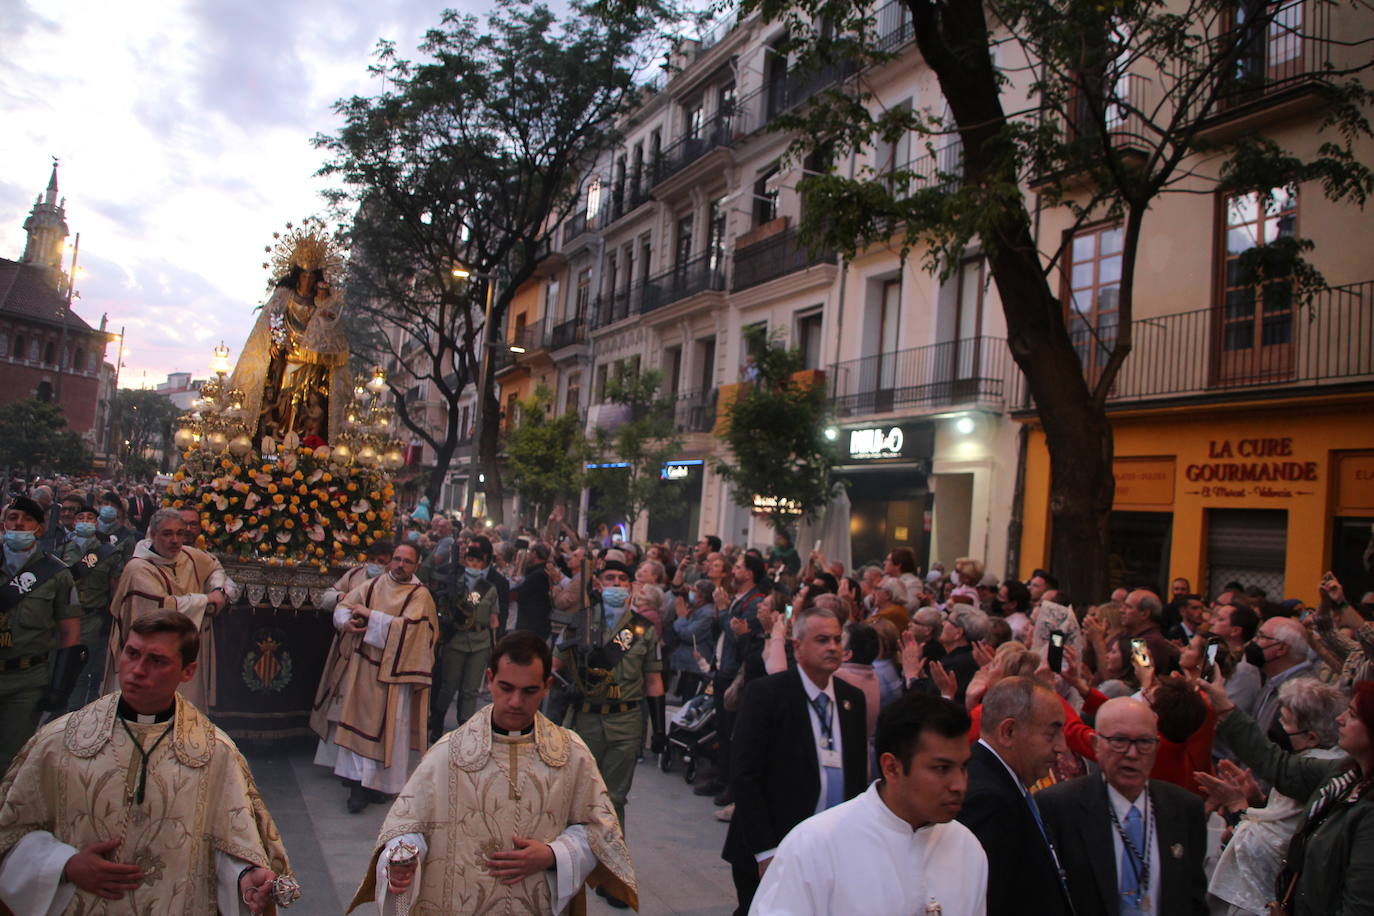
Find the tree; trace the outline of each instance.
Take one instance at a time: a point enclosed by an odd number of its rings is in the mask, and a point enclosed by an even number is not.
[[[790,507],[798,507],[803,518],[812,519],[830,502],[836,485],[831,476],[835,450],[823,437],[828,418],[828,404],[824,385],[799,374],[803,368],[802,354],[770,340],[762,328],[750,327],[744,330],[744,345],[753,358],[757,377],[753,384],[742,385],[726,408],[728,423],[724,436],[733,460],[716,463],[716,472],[732,486],[732,497],[738,506],[753,508],[754,494],[766,497],[768,521],[775,531],[783,534],[799,517]]]
[[[632,532],[643,512],[672,515],[682,510],[672,489],[663,485],[662,476],[663,464],[675,457],[682,447],[682,440],[676,431],[673,400],[659,397],[662,374],[657,370],[634,372],[626,368],[607,379],[604,403],[620,405],[626,419],[612,430],[597,428],[592,447],[605,464],[624,465],[615,473],[602,472],[595,477],[603,509],[624,513],[627,527]]]
[[[27,477],[37,474],[80,474],[90,469],[92,455],[78,434],[68,428],[61,410],[56,405],[34,399],[11,402],[0,408],[0,466],[20,471]]]
[[[540,385],[531,398],[519,402],[519,419],[506,437],[505,452],[512,474],[511,486],[519,493],[526,508],[526,520],[537,527],[545,512],[556,502],[571,500],[578,495],[584,483],[588,442],[577,414],[571,411],[555,417],[549,411],[554,396],[546,386]]]
[[[373,71],[388,87],[380,95],[342,100],[335,107],[346,123],[336,135],[319,135],[314,142],[331,156],[320,171],[345,185],[329,196],[338,213],[351,221],[350,305],[389,333],[353,342],[367,359],[399,367],[389,380],[399,420],[435,451],[436,463],[425,490],[434,503],[460,442],[469,432],[460,427],[460,402],[468,385],[481,382],[479,464],[486,476],[489,505],[499,517],[503,491],[497,462],[500,408],[489,371],[480,379],[483,341],[494,347],[509,304],[550,248],[551,229],[577,206],[580,174],[614,137],[614,125],[634,96],[637,49],[662,15],[658,7],[602,15],[576,4],[562,23],[543,5],[500,0],[483,32],[476,17],[449,10],[420,46],[423,61],[403,60],[391,42],[380,42]],[[444,415],[437,428],[413,410],[405,393],[424,385]],[[484,326],[484,304],[491,284],[490,329]],[[454,276],[459,267],[470,275],[466,281]]]
[[[1257,0],[1181,0],[1177,3],[1081,0],[903,0],[921,57],[934,73],[950,115],[946,118],[922,108],[876,106],[866,84],[865,67],[895,59],[876,42],[876,2],[865,0],[744,0],[743,10],[787,22],[793,53],[804,70],[840,66],[853,76],[776,124],[796,132],[795,154],[824,148],[840,155],[914,132],[925,144],[929,159],[855,174],[812,176],[802,181],[804,239],[832,244],[850,256],[870,245],[893,243],[926,251],[926,267],[950,275],[966,248],[977,243],[986,259],[1005,311],[1009,346],[1037,405],[1051,461],[1051,551],[1063,565],[1061,579],[1073,596],[1102,596],[1107,582],[1113,443],[1105,405],[1118,371],[1132,348],[1134,271],[1143,219],[1164,195],[1257,192],[1264,205],[1277,189],[1308,183],[1332,200],[1363,204],[1374,185],[1370,170],[1357,158],[1356,146],[1371,137],[1364,110],[1372,98],[1356,74],[1370,65],[1369,54],[1339,49],[1368,47],[1368,35],[1325,44],[1289,5]],[[1277,34],[1350,58],[1313,66],[1303,85],[1321,97],[1323,139],[1311,155],[1302,156],[1267,138],[1245,134],[1221,149],[1202,130],[1229,106],[1252,97],[1264,74],[1265,47]],[[1076,330],[1051,283],[1072,233],[1055,250],[1040,252],[1025,188],[1034,181],[1040,209],[1065,209],[1076,227],[1102,219],[1122,224],[1123,266],[1115,329],[1098,328],[1075,313]],[[1256,247],[1243,262],[1249,279],[1301,298],[1319,288],[1323,280],[1302,257],[1310,246],[1297,239],[1280,239]],[[1090,373],[1084,373],[1080,352],[1106,354]]]
[[[128,443],[123,450],[129,457],[125,459],[126,469],[134,477],[150,476],[158,471],[156,462],[143,458],[144,453],[149,450],[165,454],[169,451],[174,424],[181,411],[169,398],[155,391],[146,389],[119,389],[115,393],[112,405],[113,421],[118,432],[117,443]],[[136,468],[147,473],[135,473]]]

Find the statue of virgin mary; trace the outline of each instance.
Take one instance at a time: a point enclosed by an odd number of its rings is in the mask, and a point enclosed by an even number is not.
[[[326,442],[343,429],[349,394],[349,349],[340,321],[345,295],[331,283],[342,275],[343,257],[318,221],[309,222],[278,237],[271,268],[276,282],[248,338],[229,383],[244,392],[244,411],[253,430],[254,447],[259,447],[264,436],[282,439],[290,431],[304,440],[313,435]]]

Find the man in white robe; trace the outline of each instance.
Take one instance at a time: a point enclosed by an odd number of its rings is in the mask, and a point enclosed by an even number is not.
[[[433,597],[414,574],[420,560],[413,544],[396,545],[386,574],[367,580],[340,599],[332,614],[337,633],[327,657],[310,720],[312,729],[321,737],[314,763],[329,767],[349,784],[348,812],[359,813],[369,804],[385,801],[405,785],[411,751],[425,749],[429,694],[438,627]]]
[[[185,615],[198,627],[201,653],[194,674],[179,692],[207,714],[216,701],[216,671],[212,624],[214,616],[238,598],[239,587],[229,578],[216,558],[205,551],[185,545],[189,532],[179,510],[164,508],[154,513],[149,523],[149,537],[136,545],[132,557],[126,564],[112,598],[110,611],[113,616],[107,659],[104,693],[115,689],[117,660],[133,620],[156,609],[173,609]]]
[[[321,610],[332,612],[336,609],[339,600],[364,583],[385,573],[392,557],[392,544],[385,540],[380,540],[367,547],[365,563],[349,569],[320,595],[319,606]]]
[[[786,836],[763,877],[750,909],[751,916],[800,916],[847,913],[885,916],[984,916],[986,908],[987,857],[973,833],[955,819],[967,788],[966,764],[971,754],[967,736],[971,720],[962,706],[941,698],[911,694],[894,701],[878,716],[873,747],[882,776],[864,794],[801,822]]]
[[[288,900],[276,877],[290,870],[279,834],[258,793],[249,768],[230,739],[176,692],[194,673],[198,642],[194,623],[174,610],[163,608],[135,621],[119,659],[119,690],[48,724],[24,747],[0,784],[0,913],[24,916],[100,913],[117,914],[172,913],[185,916],[274,912],[274,899]]]
[[[375,899],[380,916],[418,912],[557,914],[583,911],[583,885],[603,887],[619,899],[638,905],[634,871],[613,805],[590,751],[576,733],[555,725],[537,712],[551,682],[552,655],[546,642],[532,632],[517,631],[502,639],[493,650],[487,676],[494,702],[435,743],[399,796],[384,823],[369,869],[351,908]]]

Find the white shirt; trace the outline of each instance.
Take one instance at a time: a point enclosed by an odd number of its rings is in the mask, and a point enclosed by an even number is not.
[[[825,810],[826,786],[822,753],[825,749],[826,741],[814,703],[816,697],[823,693],[828,697],[831,720],[833,748],[838,759],[842,760],[842,743],[839,714],[834,691],[834,677],[830,678],[823,690],[814,683],[807,674],[799,669],[798,672],[806,693],[809,719],[812,729],[817,760],[819,780],[817,800],[813,813],[819,813]],[[758,863],[774,857],[777,848],[758,853],[755,857]]]
[[[944,916],[985,916],[988,869],[986,854],[971,830],[956,821],[914,829],[886,806],[875,782],[860,796],[803,821],[788,834],[763,877],[750,909],[750,916],[808,916],[812,914],[863,914],[867,916],[909,916],[923,913],[932,902],[938,903]]]
[[[843,752],[839,712],[834,690],[834,680],[833,675],[827,682],[823,690],[816,685],[807,674],[799,669],[798,673],[806,691],[809,718],[814,737],[820,783],[814,813],[819,813],[825,810],[826,792],[822,752],[826,749],[826,741],[815,705],[815,698],[823,693],[828,697],[829,703],[831,734],[835,759],[843,759]]]
[[[1159,913],[1161,878],[1161,863],[1158,836],[1158,825],[1153,821],[1154,813],[1148,802],[1148,783],[1133,804],[1108,783],[1107,788],[1108,799],[1123,829],[1126,824],[1129,808],[1134,807],[1141,812],[1143,828],[1149,839],[1148,861],[1150,874],[1147,891],[1150,907],[1140,907],[1142,912],[1152,916]],[[1113,845],[1114,887],[1119,896],[1120,874],[1124,845],[1120,834],[1113,825],[1111,829]]]

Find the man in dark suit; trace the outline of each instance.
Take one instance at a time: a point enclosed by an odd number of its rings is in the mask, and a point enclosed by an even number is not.
[[[756,680],[748,684],[738,713],[731,772],[731,786],[736,804],[722,855],[731,865],[738,896],[737,916],[747,914],[761,878],[783,837],[800,821],[862,793],[867,786],[868,757],[864,692],[832,676],[842,663],[842,630],[832,610],[812,607],[801,612],[794,621],[793,638],[797,668]]]
[[[1058,754],[1067,751],[1063,732],[1066,716],[1058,694],[1036,679],[1027,677],[1007,677],[998,682],[983,698],[980,740],[974,746],[970,762],[967,796],[957,819],[975,833],[988,857],[987,916],[1009,916],[1033,911],[1039,916],[1059,916],[1071,913],[1067,889],[1029,787],[1047,775]]]
[[[1203,863],[1207,838],[1202,800],[1176,785],[1148,779],[1159,746],[1155,713],[1141,701],[1125,697],[1111,700],[1098,709],[1094,742],[1102,775],[1084,776],[1046,789],[1036,797],[1066,873],[1076,916],[1204,916],[1208,911]]]

